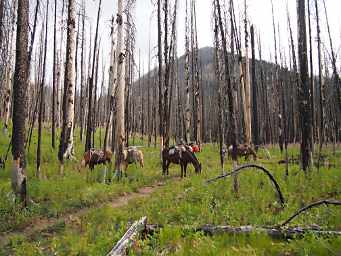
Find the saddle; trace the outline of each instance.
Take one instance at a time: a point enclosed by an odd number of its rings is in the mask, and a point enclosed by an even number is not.
[[[105,155],[104,151],[100,150],[92,149],[91,148],[89,152],[90,154],[90,162],[91,160],[94,161],[96,163],[97,163],[104,160],[105,159]]]
[[[182,145],[177,145],[179,146],[174,146],[169,149],[169,155],[173,155],[177,153],[180,155],[180,159],[181,157],[182,152],[184,152],[188,149],[186,149],[186,146]]]
[[[127,148],[127,155],[125,157],[128,163],[130,164],[135,163],[138,159],[137,148],[135,147],[131,147]]]

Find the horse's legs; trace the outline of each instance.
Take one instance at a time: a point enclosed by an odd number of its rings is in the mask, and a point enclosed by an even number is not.
[[[186,178],[187,174],[187,164],[188,163],[184,164],[184,175]]]
[[[127,170],[129,163],[127,163],[129,162],[125,163],[123,168],[124,172],[124,176],[127,178],[128,177],[127,174]]]
[[[165,175],[166,175],[167,165],[167,160],[164,159],[162,163],[162,174]]]
[[[248,161],[249,160],[249,156],[248,152],[245,156],[245,161]]]
[[[184,166],[181,162],[180,167],[181,165],[181,178],[183,178],[184,174]]]
[[[169,171],[170,161],[168,161],[166,167],[166,175],[168,176],[169,175]]]

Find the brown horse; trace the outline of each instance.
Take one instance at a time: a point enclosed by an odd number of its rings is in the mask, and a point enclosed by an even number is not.
[[[87,164],[92,171],[96,165],[101,164],[111,163],[112,153],[110,150],[104,150],[106,151],[100,150],[90,149],[84,153],[83,158],[81,162],[81,166],[86,168]]]
[[[245,160],[248,160],[249,156],[252,155],[255,162],[257,159],[257,155],[255,151],[254,151],[250,145],[244,144],[239,144],[241,145],[237,145],[237,157],[245,157]],[[228,158],[232,157],[232,151],[233,149],[231,144],[228,149]]]
[[[129,147],[123,151],[124,157],[123,163],[124,169],[125,172],[129,164],[135,163],[139,163],[141,168],[145,167],[144,166],[144,160],[142,151],[137,149],[136,147]]]
[[[162,151],[163,169],[163,175],[169,175],[169,167],[170,163],[179,164],[181,167],[181,178],[186,177],[187,173],[187,167],[188,163],[191,163],[194,167],[197,174],[201,173],[201,164],[193,153],[184,146],[175,146],[177,147],[166,148]]]

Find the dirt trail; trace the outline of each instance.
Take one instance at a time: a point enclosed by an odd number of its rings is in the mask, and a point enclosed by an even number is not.
[[[23,229],[7,232],[0,233],[0,247],[4,247],[10,242],[10,238],[16,235],[23,235],[26,237],[31,238],[35,235],[39,233],[52,231],[58,224],[63,224],[67,225],[72,222],[76,219],[85,215],[89,212],[94,209],[99,208],[110,205],[113,208],[118,208],[122,207],[126,205],[131,201],[136,199],[148,197],[153,193],[159,188],[164,186],[166,184],[163,182],[158,182],[153,185],[140,188],[137,192],[127,193],[122,196],[117,197],[109,201],[102,203],[98,205],[92,206],[73,212],[65,214],[60,217],[56,218],[49,218],[45,217],[33,219],[30,224],[26,225]]]

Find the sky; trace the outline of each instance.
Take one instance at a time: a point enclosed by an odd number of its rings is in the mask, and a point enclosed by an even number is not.
[[[147,73],[149,35],[151,39],[152,54],[156,57],[157,35],[156,10],[156,4],[157,0],[136,0],[136,7],[132,17],[134,17],[137,31],[136,38],[136,52],[135,56],[137,64],[139,60],[139,50],[141,54],[142,72]],[[246,0],[248,8],[248,20],[250,24],[254,24],[256,36],[260,35],[262,45],[263,59],[270,61],[274,61],[273,54],[274,50],[273,27],[272,23],[271,0]],[[286,13],[287,5],[291,18],[294,40],[297,41],[296,23],[296,0],[273,0],[275,17],[276,29],[279,27],[279,34],[280,40],[277,47],[281,49],[285,53],[288,59],[289,44],[288,41],[289,35],[287,25],[287,17]],[[199,48],[213,45],[212,12],[212,0],[196,0],[198,39]],[[101,40],[101,53],[103,57],[103,64],[108,68],[110,56],[111,43],[110,36],[111,18],[117,11],[117,0],[102,0],[102,12],[101,12],[99,33]],[[325,0],[335,50],[338,54],[341,44],[341,21],[340,17],[341,4],[341,0]],[[184,54],[185,22],[185,0],[179,0],[177,29],[178,33],[178,55],[180,56]],[[86,25],[86,33],[88,36],[90,31],[94,34],[96,22],[98,4],[99,0],[84,0],[86,5],[87,20]],[[329,52],[329,43],[326,32],[325,17],[322,0],[319,0],[321,24],[323,44]],[[314,0],[310,0],[311,1],[313,40],[313,47],[315,62],[317,57],[315,40],[316,34],[315,15]],[[234,0],[237,17],[244,18],[244,0]],[[49,43],[49,47],[53,48],[53,39],[52,26],[53,22],[52,7],[50,3],[50,9],[49,22],[51,29],[48,37]],[[48,51],[48,65],[52,67],[52,51]],[[57,0],[60,8],[62,0]],[[156,63],[156,58],[154,57],[152,65]],[[82,0],[75,0],[80,4]],[[86,37],[89,44],[89,36]],[[220,0],[222,4],[225,0]],[[60,18],[60,10],[58,14]],[[52,78],[50,73],[49,77]]]
[[[137,51],[136,58],[138,62],[138,51],[141,50],[141,62],[145,72],[147,71],[148,54],[149,34],[151,37],[151,44],[154,49],[153,55],[156,55],[157,35],[156,12],[156,0],[136,0],[135,18],[135,22],[137,30],[136,41],[136,49]],[[271,0],[246,0],[248,8],[248,19],[250,23],[254,24],[256,32],[260,37],[262,42],[263,56],[266,60],[273,61],[274,44],[271,5]],[[296,0],[273,0],[276,27],[279,27],[279,36],[281,40],[278,43],[284,51],[288,52],[288,41],[289,35],[287,25],[287,17],[286,13],[287,5],[290,13],[294,36],[295,41],[297,37],[296,28]],[[197,10],[198,42],[200,47],[213,46],[212,17],[212,0],[196,0]],[[110,42],[109,36],[110,32],[110,18],[117,9],[117,0],[102,0],[103,7],[103,11],[101,15],[101,32],[103,52],[107,54],[107,60],[109,60]],[[335,49],[338,52],[341,42],[341,21],[340,16],[341,4],[341,0],[325,0]],[[185,7],[185,0],[179,0],[178,23],[178,55],[184,54],[184,41],[185,35],[184,31]],[[98,1],[90,0],[86,0],[87,10],[89,17],[89,21],[95,24],[97,13]],[[329,49],[329,43],[327,37],[325,23],[325,18],[322,1],[320,0],[320,16],[322,20],[322,35],[325,40],[325,44]],[[243,18],[244,9],[244,0],[235,0],[236,15]],[[311,1],[312,21],[312,26],[314,39],[316,35],[315,22],[315,14],[314,1]],[[313,51],[317,48],[313,46]]]

